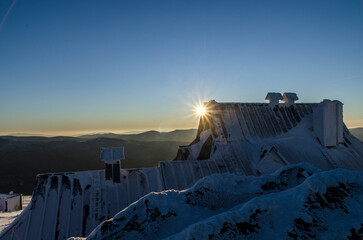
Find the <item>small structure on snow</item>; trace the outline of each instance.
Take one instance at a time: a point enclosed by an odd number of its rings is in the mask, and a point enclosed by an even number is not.
[[[20,194],[0,194],[0,212],[5,212],[21,210],[22,208],[22,195]]]

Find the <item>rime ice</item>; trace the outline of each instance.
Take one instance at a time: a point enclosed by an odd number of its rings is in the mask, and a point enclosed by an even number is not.
[[[62,239],[73,236],[100,239],[115,236],[125,239],[183,239],[187,238],[236,239],[247,237],[256,238],[322,238],[326,239],[355,237],[363,231],[362,200],[363,143],[350,134],[343,122],[343,108],[339,101],[324,101],[320,103],[298,103],[296,93],[268,93],[266,98],[271,103],[221,103],[214,101],[203,103],[209,113],[201,118],[196,138],[189,146],[180,146],[174,161],[160,162],[158,167],[139,169],[121,169],[117,166],[111,171],[120,181],[108,181],[107,170],[38,175],[31,203],[23,212],[0,236],[0,240],[21,238],[34,239]],[[330,219],[342,219],[337,224]],[[340,167],[347,170],[333,170]]]

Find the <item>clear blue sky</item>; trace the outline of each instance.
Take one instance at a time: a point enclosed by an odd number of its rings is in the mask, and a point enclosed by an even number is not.
[[[149,129],[166,130],[197,127],[198,120],[191,116],[191,105],[199,100],[206,101],[212,99],[222,102],[263,102],[267,91],[296,91],[302,102],[318,102],[325,98],[341,100],[344,104],[344,118],[349,127],[363,126],[363,1],[357,0],[254,1],[160,1],[26,0],[0,0],[0,103],[0,134],[17,133],[31,133],[69,135],[87,132],[98,132],[109,131],[118,132]]]

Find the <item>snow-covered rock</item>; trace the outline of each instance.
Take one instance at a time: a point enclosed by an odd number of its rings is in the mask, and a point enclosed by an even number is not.
[[[228,174],[217,174],[202,179],[191,188],[184,191],[166,191],[159,193],[151,193],[128,207],[111,219],[104,222],[89,235],[87,239],[206,239],[333,239],[358,239],[363,236],[363,173],[354,172],[340,169],[324,172],[320,172],[306,164],[284,168],[273,174],[256,177],[245,177]]]
[[[317,173],[307,179],[300,185],[284,191],[254,198],[250,201],[244,204],[240,204],[232,209],[194,224],[169,238],[174,240],[179,239],[363,239],[363,174],[340,169]]]
[[[320,172],[308,164],[299,164],[283,168],[271,175],[265,175],[258,177],[251,176],[247,177],[230,174],[217,174],[206,177],[196,183],[192,188],[182,191],[169,190],[158,193],[150,193],[100,225],[86,238],[90,240],[111,239],[237,239],[245,238],[250,239],[304,239],[308,238],[329,239],[341,239],[358,234],[362,231],[363,217],[363,173],[354,172],[340,169],[324,172]]]

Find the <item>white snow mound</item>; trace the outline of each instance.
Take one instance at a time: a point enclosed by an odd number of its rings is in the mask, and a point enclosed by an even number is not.
[[[113,218],[101,223],[86,239],[201,239],[238,239],[242,238],[261,239],[295,238],[321,236],[328,234],[338,234],[338,231],[331,231],[339,226],[337,222],[343,223],[338,236],[350,236],[353,227],[359,232],[363,218],[362,202],[363,198],[362,191],[363,174],[342,170],[336,170],[318,173],[318,169],[305,163],[282,168],[273,174],[258,177],[252,176],[238,176],[231,174],[217,174],[206,177],[197,182],[192,188],[182,191],[172,190],[149,194],[123,210]]]

